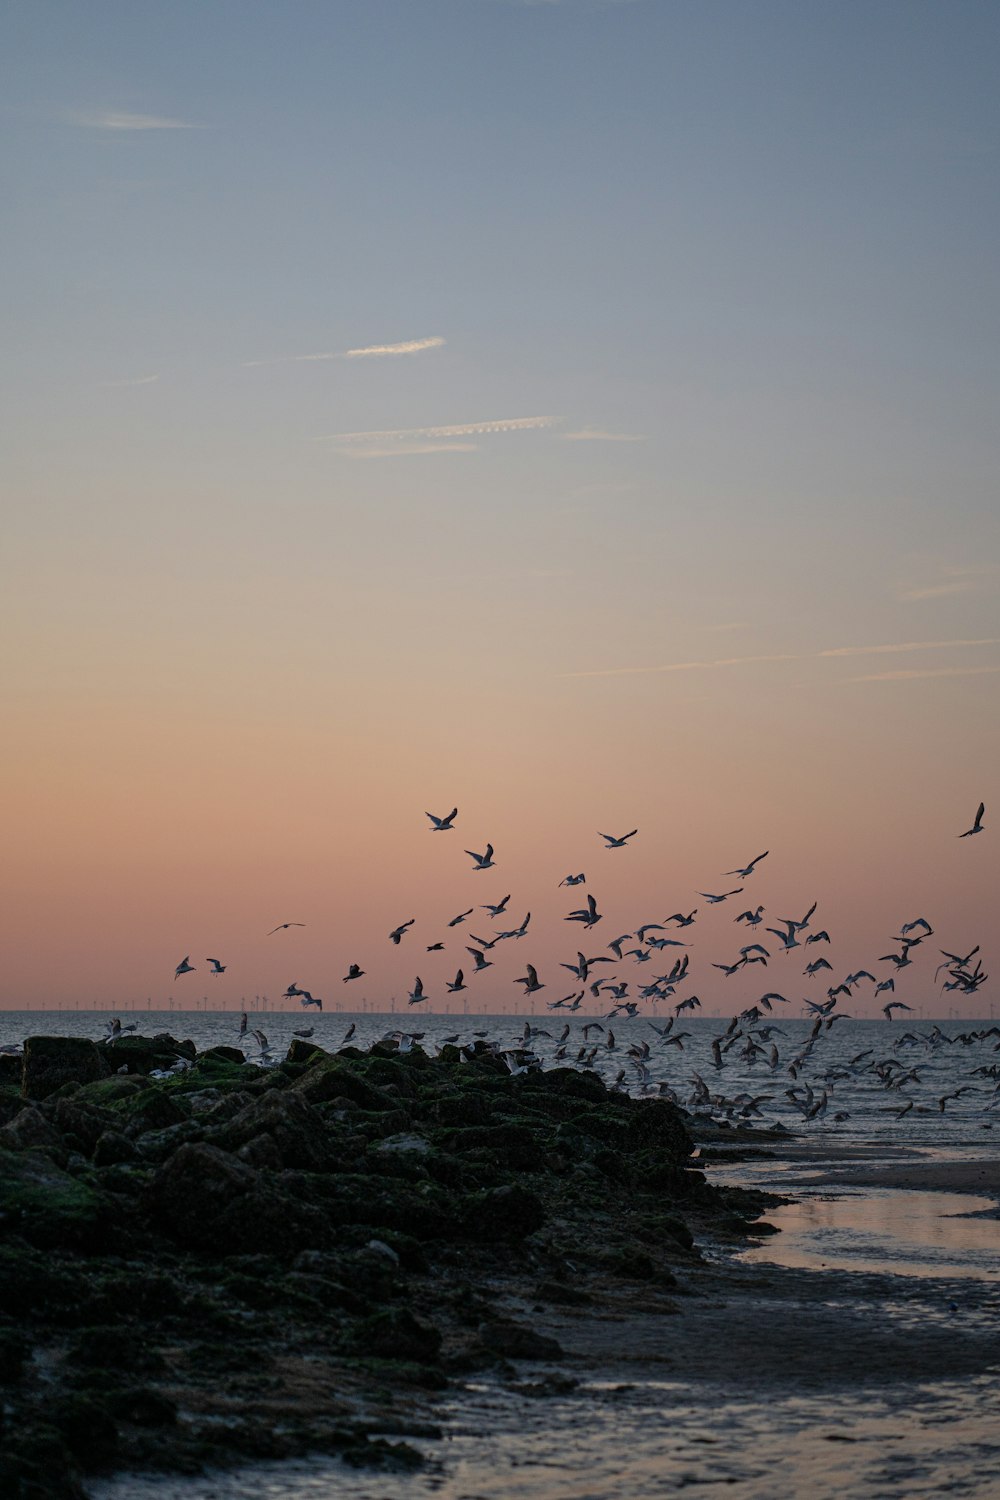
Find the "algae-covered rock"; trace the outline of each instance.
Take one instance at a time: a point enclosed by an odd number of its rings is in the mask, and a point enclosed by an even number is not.
[[[221,1253],[244,1251],[287,1253],[310,1247],[322,1248],[329,1240],[329,1227],[323,1213],[312,1204],[295,1197],[272,1184],[268,1176],[207,1142],[183,1144],[161,1167],[148,1190],[149,1209],[165,1233],[186,1247]]]
[[[8,1325],[1,1325],[0,1330],[0,1385],[13,1385],[20,1379],[30,1352],[30,1347],[20,1330]]]
[[[502,1186],[472,1196],[467,1200],[466,1215],[467,1229],[475,1238],[490,1241],[518,1241],[537,1231],[545,1223],[546,1213],[541,1198],[534,1192],[516,1183]]]
[[[0,1229],[19,1234],[31,1244],[43,1248],[97,1248],[106,1237],[109,1216],[106,1203],[88,1185],[65,1172],[43,1153],[32,1151],[15,1152],[0,1150]]]
[[[136,1146],[129,1138],[119,1131],[113,1129],[103,1132],[95,1144],[92,1155],[94,1166],[105,1167],[133,1161],[137,1158]]]
[[[112,1109],[118,1108],[144,1090],[153,1088],[154,1084],[142,1075],[132,1075],[128,1076],[114,1075],[83,1086],[73,1095],[74,1103],[84,1103],[98,1107]]]
[[[306,1098],[294,1091],[272,1091],[252,1100],[236,1115],[216,1132],[214,1141],[228,1150],[237,1150],[264,1136],[273,1148],[262,1161],[282,1167],[321,1170],[336,1165],[336,1155],[328,1143],[323,1119]]]
[[[241,1049],[225,1045],[219,1045],[209,1048],[198,1056],[197,1061],[201,1063],[208,1059],[225,1062],[230,1062],[241,1065],[246,1061],[245,1054]]]
[[[332,1060],[332,1055],[318,1044],[307,1039],[295,1038],[290,1044],[286,1056],[286,1061],[294,1065],[305,1064],[315,1064],[324,1060]]]
[[[315,1105],[345,1097],[368,1111],[381,1111],[397,1108],[398,1101],[365,1079],[358,1070],[338,1061],[320,1063],[308,1069],[292,1086],[292,1091]]]
[[[497,1318],[482,1323],[478,1329],[480,1343],[492,1354],[503,1359],[549,1360],[561,1357],[565,1352],[555,1339],[539,1334],[529,1326],[508,1318]]]
[[[604,1102],[608,1096],[608,1090],[599,1076],[593,1072],[564,1067],[556,1069],[527,1073],[521,1081],[526,1093],[537,1089],[560,1094],[570,1098],[587,1100],[597,1103]]]
[[[53,1115],[54,1124],[60,1133],[88,1155],[92,1153],[101,1135],[116,1125],[118,1118],[110,1109],[99,1107],[79,1097],[79,1092],[71,1098],[58,1098]]]
[[[388,1307],[357,1323],[352,1342],[369,1356],[432,1364],[438,1357],[442,1342],[442,1336],[439,1330],[419,1320],[406,1308]]]
[[[25,1098],[37,1100],[46,1098],[67,1083],[86,1084],[108,1076],[111,1070],[95,1043],[85,1038],[37,1036],[27,1038],[24,1044],[22,1091]]]
[[[93,1395],[73,1391],[57,1398],[49,1406],[49,1419],[72,1453],[85,1468],[95,1468],[107,1463],[115,1454],[118,1444],[118,1427],[106,1404]]]
[[[23,1055],[16,1053],[0,1053],[0,1087],[15,1087],[19,1089],[22,1081],[23,1069]]]
[[[125,1101],[122,1108],[126,1133],[133,1138],[150,1131],[161,1131],[180,1123],[186,1118],[185,1114],[169,1093],[162,1089],[150,1088]]]
[[[19,1112],[12,1121],[0,1130],[0,1149],[21,1151],[26,1150],[37,1150],[45,1152],[61,1165],[65,1165],[67,1157],[64,1143],[61,1137],[38,1110],[32,1107],[26,1107]]]

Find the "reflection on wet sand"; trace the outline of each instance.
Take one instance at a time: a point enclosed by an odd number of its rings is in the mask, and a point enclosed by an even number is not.
[[[744,1262],[766,1262],[794,1268],[835,1268],[857,1271],[887,1272],[911,1276],[940,1276],[999,1280],[1000,1221],[992,1217],[978,1217],[995,1209],[994,1200],[963,1194],[890,1189],[880,1191],[847,1189],[832,1193],[814,1191],[789,1204],[770,1210],[767,1220],[782,1232],[743,1253]]]

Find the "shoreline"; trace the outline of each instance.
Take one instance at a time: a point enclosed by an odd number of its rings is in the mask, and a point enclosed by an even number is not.
[[[762,1191],[718,1180],[728,1164],[803,1168],[840,1158],[830,1185],[859,1173],[857,1185],[904,1186],[915,1168],[952,1192],[965,1167],[1000,1185],[1000,1163],[914,1162],[910,1152],[879,1172],[857,1147],[816,1146],[779,1131],[706,1132],[664,1100],[633,1100],[570,1068],[516,1076],[484,1046],[463,1063],[456,1049],[438,1059],[381,1045],[331,1054],[301,1043],[266,1073],[216,1047],[170,1078],[149,1079],[173,1039],[160,1037],[112,1047],[105,1074],[85,1083],[64,1080],[38,1100],[0,1088],[2,1165],[22,1171],[20,1220],[0,1188],[0,1378],[12,1385],[13,1451],[5,1474],[15,1500],[83,1500],[103,1473],[181,1475],[309,1454],[402,1477],[435,1465],[454,1413],[470,1409],[481,1386],[507,1403],[588,1402],[609,1383],[681,1381],[731,1401],[751,1368],[755,1389],[783,1402],[804,1391],[841,1400],[857,1389],[916,1388],[929,1372],[957,1381],[979,1377],[994,1364],[992,1325],[943,1316],[947,1279],[926,1277],[902,1291],[893,1275],[744,1263],[733,1253],[770,1233],[759,1215],[824,1177]],[[130,1053],[134,1069],[124,1076],[109,1069]]]

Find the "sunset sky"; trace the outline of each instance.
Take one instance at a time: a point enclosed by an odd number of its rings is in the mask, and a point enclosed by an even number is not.
[[[511,891],[510,926],[533,911],[528,937],[502,946],[468,995],[470,1009],[513,1005],[528,962],[555,998],[577,987],[560,964],[646,922],[697,906],[690,989],[725,1014],[760,991],[760,973],[727,980],[711,967],[749,940],[731,918],[747,903],[830,930],[835,974],[876,963],[903,922],[925,916],[936,931],[896,995],[935,1014],[937,948],[1000,962],[1000,563],[998,327],[1000,7],[968,0],[240,0],[8,1],[0,26],[4,124],[3,555],[3,1007],[238,1001],[297,982],[339,1004],[403,1000],[417,973],[438,1001],[485,914],[448,933],[449,917]],[[822,998],[797,957],[774,956],[762,988]],[[743,895],[708,913],[697,893],[737,886],[721,874],[769,849]],[[562,919],[590,890],[605,917],[590,935]],[[455,830],[432,835],[425,815],[459,805]],[[498,867],[476,874],[466,853],[490,841]],[[607,851],[597,833],[636,829],[628,848]],[[412,916],[418,922],[397,949],[386,934]],[[984,833],[959,841],[984,799]],[[964,1011],[987,1014],[990,985]],[[876,1014],[869,989],[848,1009]],[[173,980],[186,953],[199,972]],[[229,966],[211,981],[204,954]],[[341,985],[352,960],[367,977]]]

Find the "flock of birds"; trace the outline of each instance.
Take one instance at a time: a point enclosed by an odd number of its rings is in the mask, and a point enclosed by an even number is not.
[[[868,1073],[899,1101],[892,1107],[901,1117],[920,1105],[906,1089],[920,1082],[920,1065],[906,1067],[895,1058],[876,1058],[870,1049],[808,1080],[801,1075],[816,1064],[816,1047],[847,1013],[837,1008],[840,1000],[869,990],[872,996],[886,996],[880,1010],[887,1021],[914,1007],[895,996],[896,985],[935,930],[923,916],[903,923],[875,964],[837,976],[829,957],[831,933],[813,923],[819,904],[814,901],[800,917],[775,917],[768,923],[764,903],[748,905],[732,919],[747,937],[730,958],[710,964],[726,978],[766,968],[777,953],[788,959],[798,949],[805,960],[802,977],[813,982],[830,979],[823,994],[800,1002],[812,1024],[806,1040],[783,1059],[776,1038],[786,1033],[768,1018],[776,1006],[789,1007],[796,1002],[775,988],[765,988],[756,1001],[742,1008],[710,1043],[712,1068],[719,1074],[733,1060],[777,1074],[782,1066],[793,1081],[782,1097],[808,1121],[824,1117],[836,1084]],[[614,936],[599,952],[576,951],[575,959],[559,964],[576,982],[569,994],[544,1000],[548,1011],[576,1014],[587,1001],[611,1003],[602,1021],[634,1020],[647,1005],[658,1019],[648,1021],[656,1037],[628,1044],[612,1086],[662,1094],[687,1107],[726,1117],[756,1118],[774,1095],[738,1092],[728,1097],[693,1072],[687,1096],[652,1071],[655,1053],[681,1052],[693,1033],[676,1029],[681,1016],[701,1009],[701,997],[691,991],[690,930],[700,911],[696,905]],[[572,1042],[569,1021],[558,1035],[526,1022],[523,1035],[506,1045],[478,1031],[469,1042],[494,1049],[514,1074],[551,1062],[603,1069],[620,1049],[612,1028],[592,1019],[582,1027],[582,1046]],[[532,913],[508,928],[509,895],[461,910],[446,923],[449,930],[459,929],[481,911],[480,925],[493,924],[493,930],[464,942],[473,977],[493,968],[497,946],[526,937]],[[976,994],[988,980],[978,944],[965,954],[941,949],[934,981],[946,974],[940,991],[966,996]],[[936,1026],[931,1032],[905,1032],[896,1047],[936,1050],[956,1042],[967,1045],[1000,1037],[996,1028],[949,1037]],[[767,850],[723,873],[738,880],[735,887],[696,893],[709,907],[717,907],[739,896],[771,852]],[[603,918],[595,895],[586,893],[585,903],[563,917],[590,935]],[[551,987],[530,962],[514,981],[531,1000]],[[255,1040],[263,1064],[276,1060],[265,1033],[250,1026],[244,1012],[239,1036]],[[322,1011],[323,998],[293,980],[282,997]],[[496,867],[494,845],[488,842],[484,851],[466,850],[474,875]],[[626,849],[639,833],[634,829],[622,834],[598,833],[608,851]],[[433,833],[454,832],[458,807],[442,816],[426,812]],[[418,974],[407,996],[408,1007],[421,1006],[433,997]],[[394,1029],[384,1037],[405,1051],[425,1034]],[[388,942],[400,947],[417,921],[410,917],[388,932]],[[466,964],[444,986],[448,996],[466,992]],[[971,826],[957,837],[964,839],[984,832],[985,805],[980,803]],[[1000,1064],[976,1070],[995,1084],[995,1104],[1000,1104]],[[967,1084],[935,1101],[941,1113],[952,1100],[982,1085]],[[573,871],[558,881],[559,888],[587,885],[585,873]],[[341,978],[345,986],[362,979],[367,971],[355,961]],[[175,969],[175,979],[195,971],[189,954]],[[276,924],[267,937],[307,924],[290,921]],[[208,958],[212,976],[224,975],[227,966],[217,958]],[[446,950],[444,940],[426,944],[427,954]],[[123,1029],[117,1019],[109,1030],[111,1039]],[[646,977],[656,959],[663,971]],[[312,1036],[312,1027],[297,1029],[297,1036]],[[356,1035],[353,1023],[341,1045]],[[459,1045],[459,1034],[440,1040]]]

